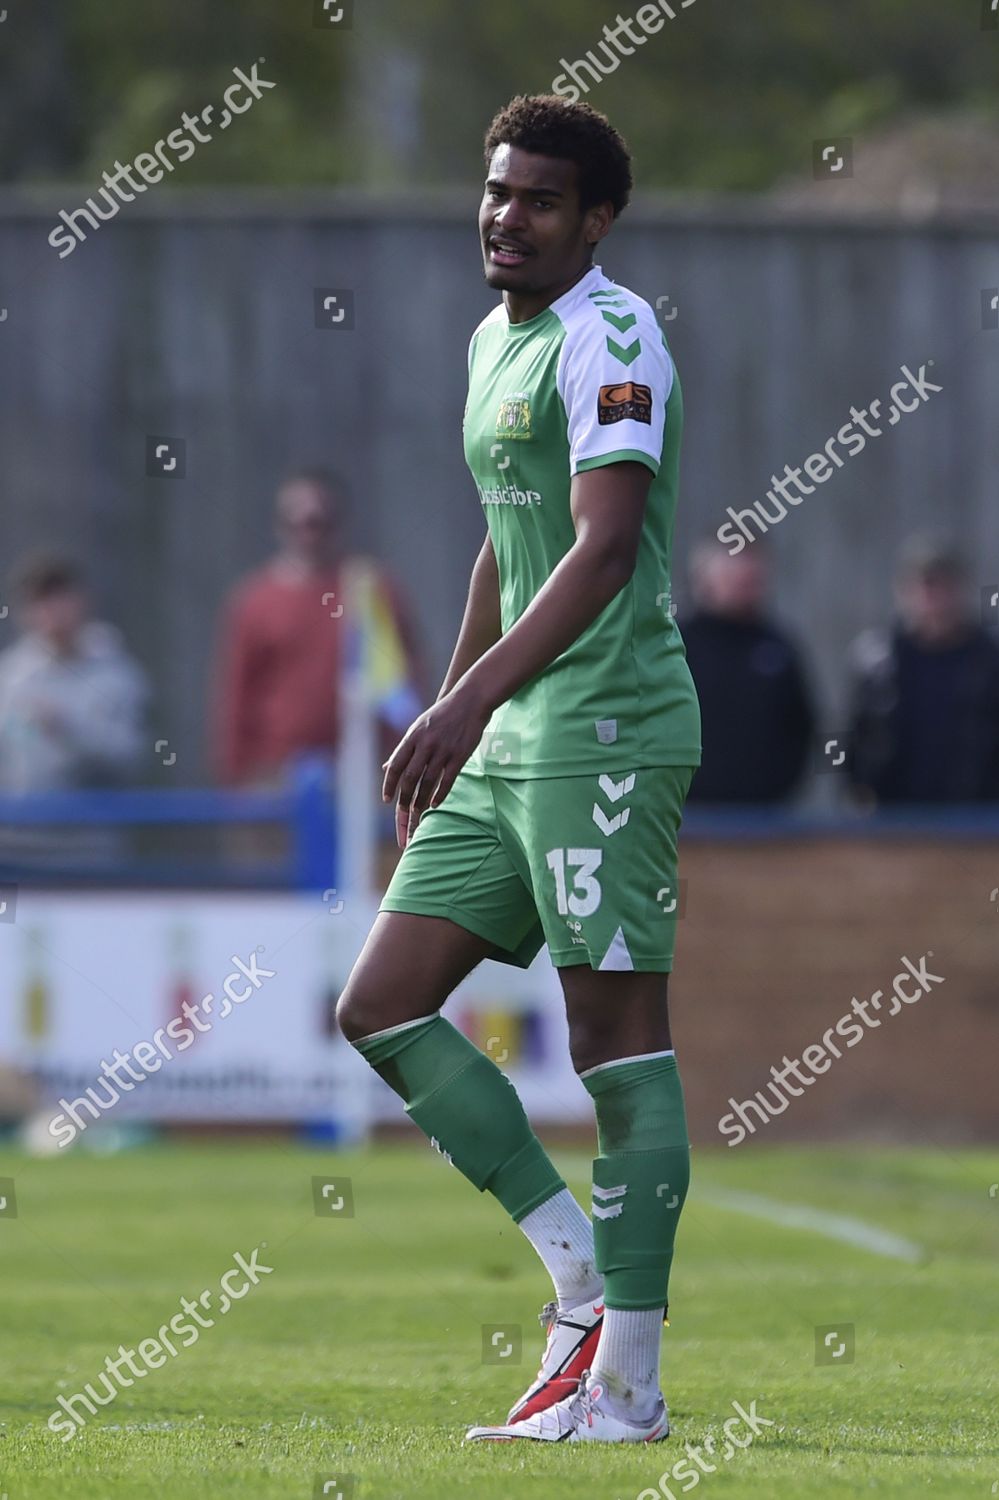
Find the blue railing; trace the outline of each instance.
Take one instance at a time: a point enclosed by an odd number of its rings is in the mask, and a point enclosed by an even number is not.
[[[102,860],[91,869],[82,869],[78,856],[61,868],[57,852],[39,862],[14,850],[0,850],[0,880],[99,880],[102,884],[262,886],[317,891],[337,885],[338,859],[336,809],[330,768],[323,760],[303,759],[292,769],[287,788],[274,793],[207,790],[93,790],[0,797],[0,829],[126,828],[269,825],[283,827],[288,833],[288,858],[282,863],[235,863],[230,858],[213,865],[203,859],[194,864],[124,855]]]
[[[190,862],[143,857],[122,850],[85,868],[78,857],[61,868],[58,856],[28,860],[0,849],[0,883],[27,879],[49,883],[90,882],[136,886],[257,887],[319,891],[342,884],[332,772],[327,762],[305,758],[293,769],[286,789],[274,793],[207,790],[99,790],[0,797],[0,830],[61,828],[128,829],[187,826],[198,827],[277,826],[287,831],[288,857],[281,863],[249,863],[226,857],[215,862],[203,858]],[[839,810],[822,812],[752,807],[691,804],[684,813],[683,840],[710,842],[792,841],[814,839],[885,840],[911,838],[945,841],[999,841],[999,804],[974,804],[941,808],[909,806],[869,813]]]
[[[839,809],[826,812],[753,807],[690,804],[684,812],[682,837],[707,841],[800,840],[817,838],[868,839],[918,838],[945,841],[999,840],[999,803],[939,805],[899,805],[873,812]]]

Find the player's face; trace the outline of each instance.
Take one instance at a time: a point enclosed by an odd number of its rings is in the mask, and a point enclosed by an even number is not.
[[[577,166],[573,162],[527,152],[516,147],[500,145],[493,154],[478,217],[486,280],[492,288],[528,299],[549,294],[549,301],[573,284],[590,265],[594,246],[610,228],[613,216],[609,203],[584,211],[580,207]]]

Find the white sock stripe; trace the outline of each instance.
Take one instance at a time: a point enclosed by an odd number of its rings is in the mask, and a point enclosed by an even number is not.
[[[661,1058],[675,1056],[675,1049],[668,1050],[608,1061],[583,1071],[578,1076],[582,1079],[609,1068],[622,1066],[628,1064]]]
[[[441,1012],[437,1011],[429,1015],[372,1033],[358,1039],[353,1045],[386,1038],[424,1024],[439,1017]]]
[[[604,1220],[620,1216],[623,1210],[623,1201],[619,1201],[612,1207],[603,1208],[595,1202],[592,1206],[592,1212],[594,1217]]]
[[[595,1197],[605,1200],[624,1196],[628,1189],[627,1183],[604,1189],[593,1183],[592,1188],[592,1192]]]

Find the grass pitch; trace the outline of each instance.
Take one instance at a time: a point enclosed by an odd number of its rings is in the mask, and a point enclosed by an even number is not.
[[[784,1500],[875,1495],[981,1500],[999,1492],[999,1392],[996,1327],[999,1235],[999,1156],[995,1153],[746,1149],[696,1153],[693,1190],[681,1226],[663,1365],[675,1436],[650,1449],[499,1444],[462,1448],[465,1424],[499,1419],[535,1371],[542,1340],[535,1314],[550,1293],[540,1263],[499,1210],[428,1149],[418,1145],[335,1156],[292,1147],[152,1148],[112,1157],[80,1154],[48,1161],[0,1154],[0,1178],[15,1179],[17,1217],[0,1216],[0,1388],[0,1492],[13,1500],[224,1497],[294,1500],[324,1493],[348,1500],[466,1496],[481,1500],[646,1500],[701,1488],[704,1496]],[[67,1443],[46,1427],[57,1400],[95,1382],[106,1357],[151,1337],[234,1264],[257,1248],[270,1272],[220,1316],[188,1347],[133,1382]],[[711,1196],[728,1188],[845,1214],[917,1242],[926,1259],[910,1264],[712,1205]],[[773,1425],[724,1462],[722,1423],[751,1402]],[[836,1349],[849,1325],[855,1345],[835,1363],[816,1364],[823,1328],[837,1331]],[[586,1202],[589,1159],[577,1152],[557,1159]],[[326,1204],[343,1197],[344,1210],[316,1215],[312,1178],[336,1180]],[[678,1480],[667,1476],[688,1443],[699,1446],[707,1472],[689,1463]],[[492,1346],[489,1330],[511,1335]]]

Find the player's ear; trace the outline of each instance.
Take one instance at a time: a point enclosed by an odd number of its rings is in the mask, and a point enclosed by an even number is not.
[[[591,207],[584,216],[584,232],[587,243],[593,246],[597,245],[606,235],[612,227],[614,219],[614,212],[610,201]]]

